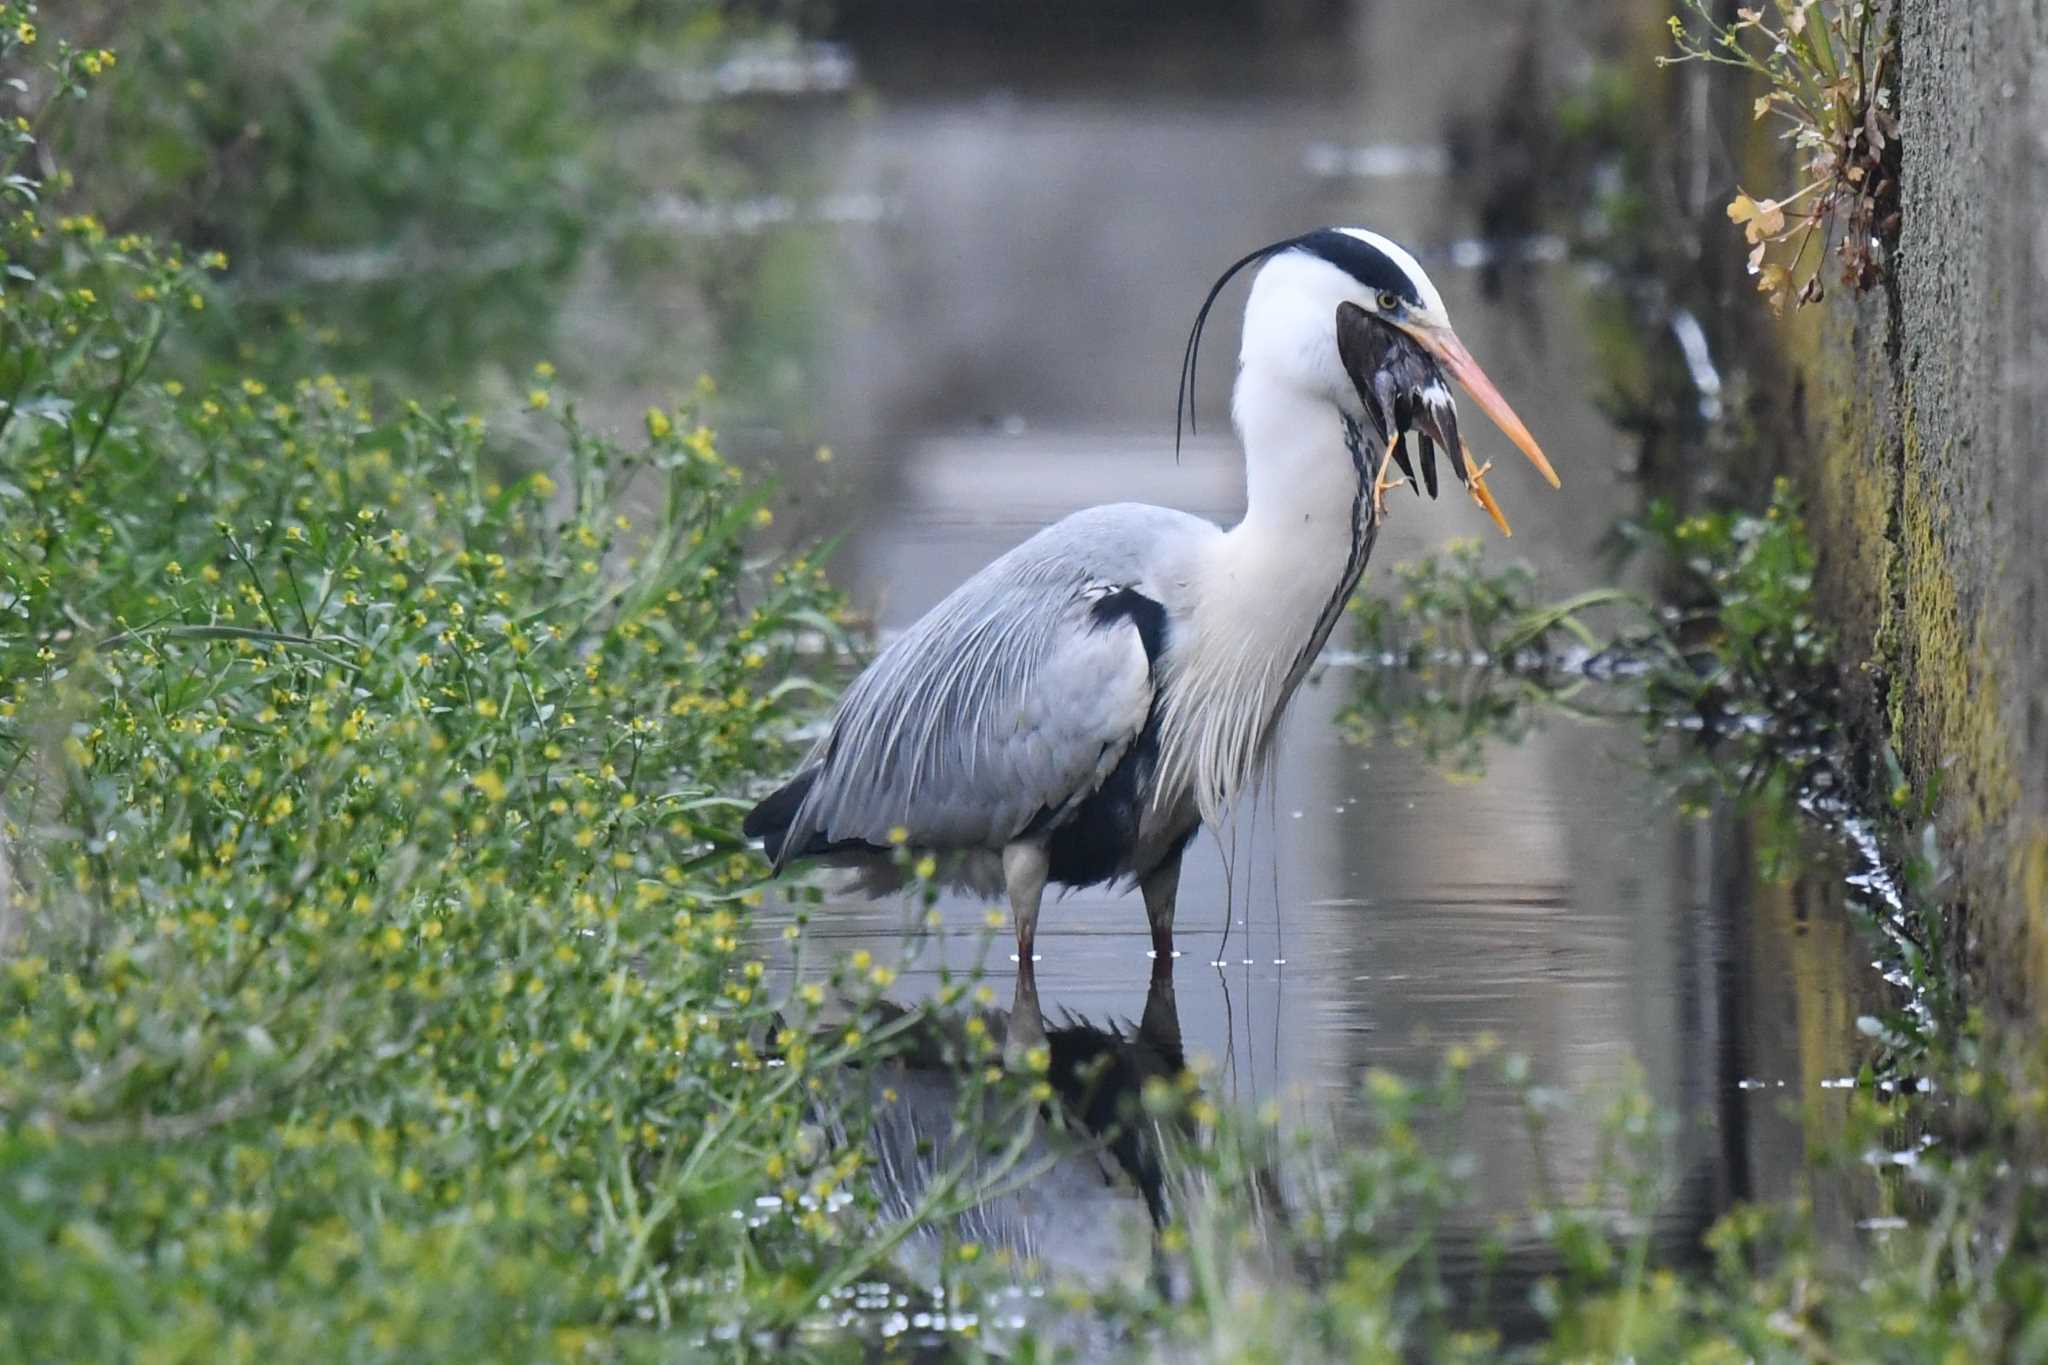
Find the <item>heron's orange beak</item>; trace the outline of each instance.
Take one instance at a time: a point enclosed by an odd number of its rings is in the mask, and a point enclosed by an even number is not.
[[[1411,331],[1417,342],[1431,352],[1474,401],[1520,451],[1532,462],[1553,488],[1562,486],[1559,478],[1526,426],[1505,400],[1456,335],[1447,328]]]

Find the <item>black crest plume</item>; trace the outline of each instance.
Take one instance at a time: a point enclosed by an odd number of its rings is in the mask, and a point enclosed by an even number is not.
[[[1263,246],[1244,256],[1229,266],[1212,284],[1198,312],[1185,347],[1181,374],[1176,396],[1176,463],[1179,459],[1184,421],[1187,434],[1196,434],[1195,383],[1201,337],[1213,304],[1231,279],[1245,268],[1302,243],[1309,234],[1304,234]]]

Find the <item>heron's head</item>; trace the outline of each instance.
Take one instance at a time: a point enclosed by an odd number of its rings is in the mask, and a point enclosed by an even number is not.
[[[1412,427],[1443,441],[1462,479],[1463,471],[1451,397],[1440,375],[1454,379],[1554,487],[1560,482],[1538,444],[1454,331],[1439,292],[1412,254],[1381,235],[1360,228],[1327,228],[1269,245],[1237,261],[1213,286],[1190,336],[1184,364],[1185,397],[1192,409],[1194,366],[1203,323],[1223,284],[1248,265],[1260,264],[1247,305],[1240,356],[1242,382],[1278,386],[1333,405],[1353,419],[1368,418],[1389,439]]]

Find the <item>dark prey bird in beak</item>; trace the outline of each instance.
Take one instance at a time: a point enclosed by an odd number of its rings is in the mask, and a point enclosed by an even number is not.
[[[1375,512],[1383,515],[1384,471],[1389,460],[1398,467],[1412,489],[1416,488],[1416,472],[1407,447],[1407,435],[1414,432],[1420,449],[1423,482],[1431,499],[1438,495],[1435,447],[1444,449],[1460,482],[1505,535],[1512,532],[1483,480],[1489,466],[1475,466],[1459,434],[1455,401],[1434,349],[1406,329],[1386,322],[1349,300],[1336,309],[1336,333],[1340,359],[1357,392],[1383,450],[1375,480]],[[1446,350],[1446,359],[1459,367],[1460,378],[1490,410],[1498,406],[1508,419],[1501,423],[1554,483],[1555,478],[1513,415],[1458,346],[1455,355]]]
[[[1428,494],[1433,500],[1439,492],[1434,447],[1439,444],[1453,453],[1459,448],[1455,406],[1448,386],[1434,359],[1404,331],[1379,321],[1359,305],[1346,301],[1337,306],[1336,331],[1339,354],[1377,435],[1381,450],[1391,447],[1392,456],[1413,490],[1417,477],[1406,446],[1407,432],[1416,432]]]

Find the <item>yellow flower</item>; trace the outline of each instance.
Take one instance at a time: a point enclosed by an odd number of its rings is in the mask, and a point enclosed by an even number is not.
[[[646,428],[651,439],[660,440],[669,436],[673,429],[672,423],[667,414],[657,407],[650,407],[646,414]]]
[[[551,404],[551,396],[547,390],[542,388],[535,388],[530,390],[527,399],[530,407],[535,410],[545,410]]]
[[[757,509],[753,516],[756,526],[765,527],[772,525],[774,518],[773,510],[764,506]]]
[[[507,793],[506,783],[501,775],[494,771],[487,771],[475,775],[472,779],[473,784],[489,802],[495,803],[503,801]]]
[[[542,359],[534,367],[534,374],[543,379],[551,379],[556,373],[556,369],[551,362]]]
[[[900,825],[892,827],[887,833],[887,841],[892,845],[900,846],[906,843],[910,836],[907,827]]]
[[[923,880],[928,880],[935,876],[938,868],[935,857],[927,854],[915,864],[914,871],[917,877]]]
[[[16,27],[16,34],[20,43],[24,45],[33,45],[37,39],[37,28],[31,23],[25,20],[18,23]]]

